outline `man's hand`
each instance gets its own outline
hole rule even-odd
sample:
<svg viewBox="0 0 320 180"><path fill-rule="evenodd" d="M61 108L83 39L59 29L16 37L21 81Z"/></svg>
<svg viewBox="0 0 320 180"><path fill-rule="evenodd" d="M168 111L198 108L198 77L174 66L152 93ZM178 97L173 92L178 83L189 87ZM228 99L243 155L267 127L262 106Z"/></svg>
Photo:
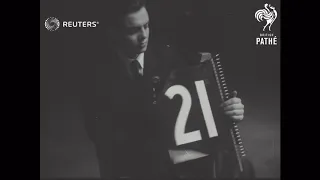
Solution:
<svg viewBox="0 0 320 180"><path fill-rule="evenodd" d="M236 122L240 122L244 117L244 106L241 102L241 99L236 97L237 96L237 92L235 91L233 91L233 97L230 99L221 104L222 109L223 108L225 116L226 115Z"/></svg>

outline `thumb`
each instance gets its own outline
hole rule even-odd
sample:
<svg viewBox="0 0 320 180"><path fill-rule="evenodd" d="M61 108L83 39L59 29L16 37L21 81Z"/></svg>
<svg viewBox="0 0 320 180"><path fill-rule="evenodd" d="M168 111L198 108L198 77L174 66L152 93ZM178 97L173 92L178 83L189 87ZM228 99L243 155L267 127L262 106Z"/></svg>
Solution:
<svg viewBox="0 0 320 180"><path fill-rule="evenodd" d="M237 97L237 91L233 91L232 94L233 99L234 98Z"/></svg>

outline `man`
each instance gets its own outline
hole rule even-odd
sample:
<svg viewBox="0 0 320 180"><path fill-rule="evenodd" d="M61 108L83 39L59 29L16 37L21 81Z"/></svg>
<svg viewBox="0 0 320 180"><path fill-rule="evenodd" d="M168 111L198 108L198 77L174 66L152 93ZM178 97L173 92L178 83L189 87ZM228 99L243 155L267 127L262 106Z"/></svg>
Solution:
<svg viewBox="0 0 320 180"><path fill-rule="evenodd" d="M169 74L173 69L188 65L167 45L155 44L150 37L150 31L149 27L150 19L144 1L140 0L127 0L125 1L115 1L108 5L108 20L109 26L107 30L108 36L110 40L105 50L103 58L94 61L91 71L87 71L93 76L87 78L87 88L83 104L85 115L85 122L88 135L95 145L99 162L101 178L134 177L153 177L164 178L170 176L170 168L171 161L168 152L161 137L162 131L161 122L156 122L154 117L156 113L156 109L154 103L157 92L165 85L163 80L168 78ZM244 107L239 98L235 97L223 103L224 113L235 121L239 121L243 119Z"/></svg>

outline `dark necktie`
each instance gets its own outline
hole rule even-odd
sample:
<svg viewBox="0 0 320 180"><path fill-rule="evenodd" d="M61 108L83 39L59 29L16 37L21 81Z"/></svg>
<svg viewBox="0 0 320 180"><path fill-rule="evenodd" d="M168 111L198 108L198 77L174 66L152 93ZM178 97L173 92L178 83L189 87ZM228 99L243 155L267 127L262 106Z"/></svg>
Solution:
<svg viewBox="0 0 320 180"><path fill-rule="evenodd" d="M134 79L136 80L141 79L142 76L139 72L140 69L142 68L140 64L137 60L133 60L135 61L132 61L130 65L131 71L132 74Z"/></svg>

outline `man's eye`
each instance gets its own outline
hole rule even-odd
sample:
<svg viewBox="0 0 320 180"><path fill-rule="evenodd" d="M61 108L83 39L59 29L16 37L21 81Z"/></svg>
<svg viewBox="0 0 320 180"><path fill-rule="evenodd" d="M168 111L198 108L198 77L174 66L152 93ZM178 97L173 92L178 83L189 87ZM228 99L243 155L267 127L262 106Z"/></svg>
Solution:
<svg viewBox="0 0 320 180"><path fill-rule="evenodd" d="M145 30L147 28L149 28L149 24L150 23L144 25Z"/></svg>
<svg viewBox="0 0 320 180"><path fill-rule="evenodd" d="M126 33L127 31L127 34L136 34L134 33L138 32L138 28L131 28L127 29Z"/></svg>

